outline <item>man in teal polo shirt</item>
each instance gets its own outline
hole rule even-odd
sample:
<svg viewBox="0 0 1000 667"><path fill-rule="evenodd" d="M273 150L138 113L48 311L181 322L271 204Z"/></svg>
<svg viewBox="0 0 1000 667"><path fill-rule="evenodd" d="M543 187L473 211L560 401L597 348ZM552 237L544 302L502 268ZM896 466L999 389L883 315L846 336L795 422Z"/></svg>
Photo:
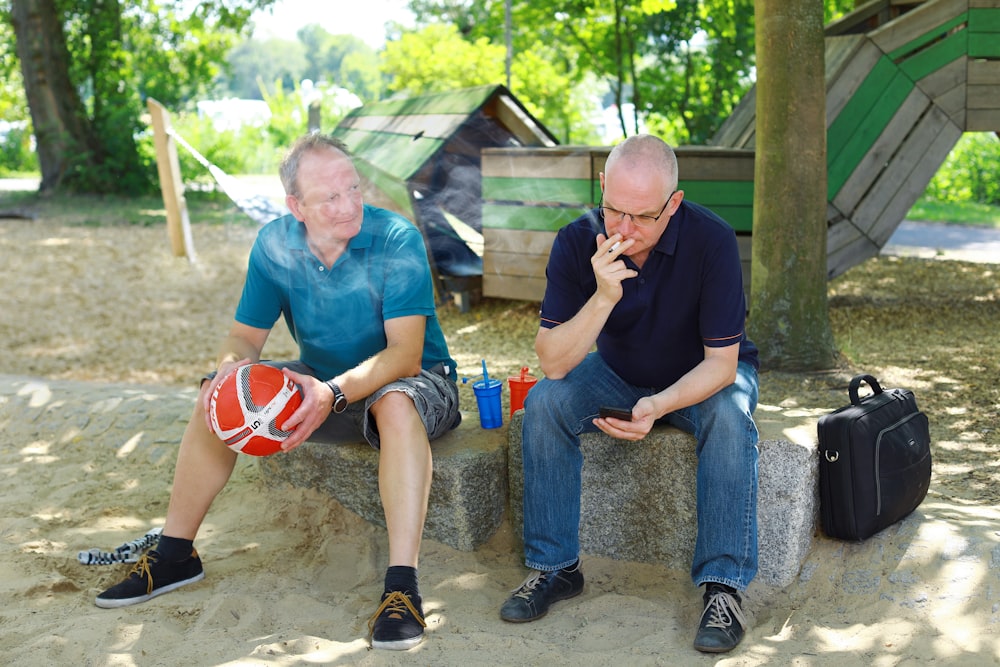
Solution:
<svg viewBox="0 0 1000 667"><path fill-rule="evenodd" d="M579 559L581 472L580 434L599 430L626 441L641 441L656 423L668 423L696 435L698 532L690 576L695 584L704 587L704 609L693 646L703 652L728 652L740 642L746 629L741 596L757 572L757 430L752 416L758 397L758 353L745 334L746 307L735 231L711 211L683 199L674 151L658 137L636 134L612 149L600 178L603 198L600 206L558 231L546 269L547 284L535 346L545 376L526 397L522 439L525 562L534 571L504 604L500 616L508 622L527 622L543 617L552 603L581 594L584 582ZM601 407L622 408L622 417L604 416Z"/></svg>
<svg viewBox="0 0 1000 667"><path fill-rule="evenodd" d="M421 231L399 215L362 204L360 177L344 146L334 138L315 133L297 140L283 160L280 173L290 214L263 226L251 251L247 275L234 322L218 353L216 371L207 377L181 443L165 525L157 547L136 564L124 580L96 597L98 607L115 608L140 603L205 577L193 540L213 501L229 479L237 457L212 431L207 417L210 398L218 383L239 366L258 361L273 325L282 316L299 347L299 360L275 364L302 389L302 405L281 427L293 431L281 448L292 451L319 429L341 432L350 427L380 451L379 486L388 531L389 559L382 602L372 619L372 647L401 650L416 646L423 638L424 619L417 581L417 564L432 475L431 441L458 425L460 418L455 367L436 316L430 270Z"/></svg>

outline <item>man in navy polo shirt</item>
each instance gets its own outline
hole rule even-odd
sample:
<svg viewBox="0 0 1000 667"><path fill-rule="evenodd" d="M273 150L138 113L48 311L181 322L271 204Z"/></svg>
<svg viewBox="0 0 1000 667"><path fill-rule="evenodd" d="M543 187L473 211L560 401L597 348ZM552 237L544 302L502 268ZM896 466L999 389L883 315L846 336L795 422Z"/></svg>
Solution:
<svg viewBox="0 0 1000 667"><path fill-rule="evenodd" d="M758 396L757 350L745 333L746 308L737 243L733 229L711 211L683 199L674 151L658 137L638 134L612 149L601 177L602 205L558 231L547 266L547 284L535 346L545 377L527 394L523 427L525 564L534 571L500 609L503 621L527 622L544 616L552 603L581 593L584 581L579 562L579 533L582 456L579 434L599 430L619 439L641 440L657 422L674 425L696 435L698 461L697 484L698 533L691 573L696 586L705 586L705 605L694 647L703 652L727 652L742 640L746 622L740 596L757 572L757 431L752 415ZM600 406L631 407L631 419L598 416Z"/></svg>

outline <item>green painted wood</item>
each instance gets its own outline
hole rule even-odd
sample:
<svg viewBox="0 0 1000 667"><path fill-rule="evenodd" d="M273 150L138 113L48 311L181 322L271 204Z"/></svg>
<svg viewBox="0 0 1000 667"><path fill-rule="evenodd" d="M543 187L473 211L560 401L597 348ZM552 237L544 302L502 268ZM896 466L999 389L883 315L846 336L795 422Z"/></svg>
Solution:
<svg viewBox="0 0 1000 667"><path fill-rule="evenodd" d="M900 69L912 79L916 81L921 79L944 67L967 54L968 50L968 31L961 30L917 53L900 64Z"/></svg>
<svg viewBox="0 0 1000 667"><path fill-rule="evenodd" d="M969 30L975 32L996 33L1000 33L1000 8L970 8L968 14L968 26Z"/></svg>
<svg viewBox="0 0 1000 667"><path fill-rule="evenodd" d="M484 177L482 179L482 199L493 200L527 202L544 202L580 204L589 203L594 183L591 179L547 178L528 176L521 178Z"/></svg>
<svg viewBox="0 0 1000 667"><path fill-rule="evenodd" d="M399 207L400 211L411 220L415 220L412 204L409 195L409 190L405 182L399 180L385 173L364 159L356 159L355 164L359 173L370 182Z"/></svg>
<svg viewBox="0 0 1000 667"><path fill-rule="evenodd" d="M876 63L854 93L828 127L828 160L834 160L850 138L855 132L860 121L868 116L898 72L896 65L887 57L883 56Z"/></svg>
<svg viewBox="0 0 1000 667"><path fill-rule="evenodd" d="M994 33L970 33L968 37L968 54L970 58L974 58L993 59L1000 58L1000 34Z"/></svg>
<svg viewBox="0 0 1000 667"><path fill-rule="evenodd" d="M333 131L333 135L345 142L352 153L380 166L383 171L401 180L408 180L446 143L444 139L424 137L417 139L403 135L392 135L381 133L374 133L339 127Z"/></svg>
<svg viewBox="0 0 1000 667"><path fill-rule="evenodd" d="M920 50L926 45L934 41L939 39L955 28L960 26L967 21L967 13L963 12L952 19L928 31L919 37L914 39L889 53L889 57L894 61L898 61L910 54Z"/></svg>
<svg viewBox="0 0 1000 667"><path fill-rule="evenodd" d="M889 83L876 90L869 89L867 80L864 87L843 110L834 123L845 120L838 134L828 133L828 147L840 146L839 150L828 152L828 200L833 200L837 193L860 163L873 144L903 103L915 84L912 79L897 71ZM853 101L860 96L864 98L858 107L868 112L855 115L852 110Z"/></svg>
<svg viewBox="0 0 1000 667"><path fill-rule="evenodd" d="M697 202L710 208L714 205L730 205L743 206L752 205L753 199L754 185L753 181L737 181L681 180L678 187L685 192L685 198Z"/></svg>
<svg viewBox="0 0 1000 667"><path fill-rule="evenodd" d="M483 228L505 229L535 231L556 231L574 220L589 209L582 207L574 207L570 208L535 206L509 205L484 203L483 208L482 224Z"/></svg>
<svg viewBox="0 0 1000 667"><path fill-rule="evenodd" d="M398 100L388 100L365 105L352 110L348 117L373 115L392 116L401 116L423 114L470 114L482 106L497 90L500 86L489 85Z"/></svg>

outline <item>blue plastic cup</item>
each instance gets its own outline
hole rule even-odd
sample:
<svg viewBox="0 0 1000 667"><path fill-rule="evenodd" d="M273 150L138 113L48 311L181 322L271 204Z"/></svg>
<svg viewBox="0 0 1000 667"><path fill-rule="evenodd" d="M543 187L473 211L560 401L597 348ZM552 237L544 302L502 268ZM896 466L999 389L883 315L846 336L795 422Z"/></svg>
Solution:
<svg viewBox="0 0 1000 667"><path fill-rule="evenodd" d="M473 388L478 406L482 428L489 429L499 428L502 424L502 414L501 401L502 381L495 379L485 379L473 383Z"/></svg>

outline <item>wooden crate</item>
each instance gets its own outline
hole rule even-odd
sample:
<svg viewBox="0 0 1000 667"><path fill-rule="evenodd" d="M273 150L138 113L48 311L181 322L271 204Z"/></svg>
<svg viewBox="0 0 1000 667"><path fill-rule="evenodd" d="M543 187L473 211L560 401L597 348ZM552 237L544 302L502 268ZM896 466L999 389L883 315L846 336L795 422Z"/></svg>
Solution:
<svg viewBox="0 0 1000 667"><path fill-rule="evenodd" d="M598 204L600 200L599 174L603 169L610 147L566 147L548 148L489 148L482 151L483 229L484 245L483 296L541 301L544 294L545 280L544 272L552 242L558 230ZM738 232L749 233L752 222L753 177L753 152L713 147L684 147L676 148L680 178L679 187L685 191L685 197L708 207L728 221ZM747 235L744 264L748 276L750 252Z"/></svg>

